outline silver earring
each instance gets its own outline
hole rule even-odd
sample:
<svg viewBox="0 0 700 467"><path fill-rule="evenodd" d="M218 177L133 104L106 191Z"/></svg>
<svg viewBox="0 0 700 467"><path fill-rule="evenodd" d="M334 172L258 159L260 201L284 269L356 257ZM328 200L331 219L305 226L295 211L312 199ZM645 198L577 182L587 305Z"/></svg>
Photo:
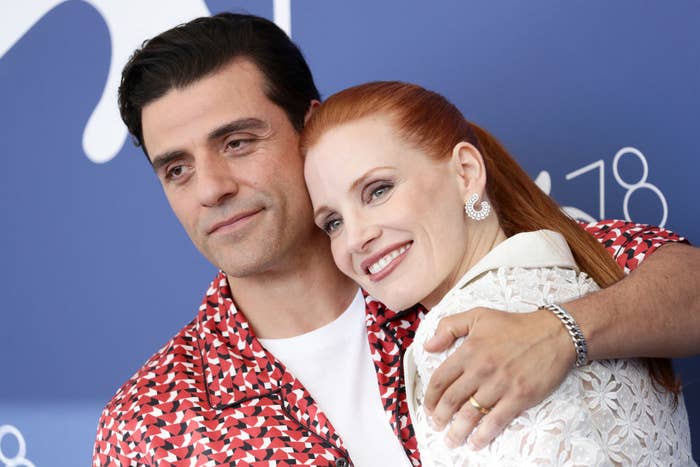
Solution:
<svg viewBox="0 0 700 467"><path fill-rule="evenodd" d="M476 203L479 197L476 193L473 193L465 204L465 211L469 218L478 221L484 220L489 214L491 209L489 202L485 200L481 202L480 207L478 211L474 209Z"/></svg>

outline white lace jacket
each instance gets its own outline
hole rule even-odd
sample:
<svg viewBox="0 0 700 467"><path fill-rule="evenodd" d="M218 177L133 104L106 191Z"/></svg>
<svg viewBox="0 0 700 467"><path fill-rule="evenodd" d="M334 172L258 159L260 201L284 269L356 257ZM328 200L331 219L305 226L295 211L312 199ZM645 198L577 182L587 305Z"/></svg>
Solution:
<svg viewBox="0 0 700 467"><path fill-rule="evenodd" d="M440 318L478 306L483 306L516 313L531 312L547 302L567 302L599 288L585 273L579 273L566 242L560 234L544 230L515 235L497 246L465 275L459 282L427 315L418 328L414 342L407 350L404 361L407 398L424 466L523 466L527 465L602 466L695 465L691 457L690 436L686 410L682 396L675 407L672 395L654 387L644 364L634 359L597 361L570 372L560 387L541 403L520 415L487 448L473 452L465 445L450 450L444 443L445 432L431 430L422 406L424 391L433 372L461 343L461 339L445 352L434 354L423 351L423 344L434 333Z"/></svg>

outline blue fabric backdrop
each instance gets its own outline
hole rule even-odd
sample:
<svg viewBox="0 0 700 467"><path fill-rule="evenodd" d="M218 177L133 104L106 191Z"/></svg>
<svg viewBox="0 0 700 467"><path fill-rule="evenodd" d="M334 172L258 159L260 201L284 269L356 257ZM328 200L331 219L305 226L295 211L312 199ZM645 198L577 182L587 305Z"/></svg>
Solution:
<svg viewBox="0 0 700 467"><path fill-rule="evenodd" d="M0 259L5 266L0 274L0 465L88 466L99 411L118 387L158 348L192 317L215 270L198 254L176 220L142 154L127 140L114 108L114 79L130 52L143 39L203 11L246 10L284 23L307 56L324 96L347 86L374 79L399 79L415 82L448 95L469 117L492 131L559 202L584 216L624 218L666 226L700 242L696 173L700 170L697 141L700 103L700 3L695 0L669 2L605 1L572 2L470 1L332 2L294 1L81 1L39 0L7 3L0 8L0 150L5 165L0 172ZM678 360L695 440L695 457L700 459L700 358ZM283 21L285 6L291 7L290 23ZM149 13L138 15L148 3Z"/></svg>

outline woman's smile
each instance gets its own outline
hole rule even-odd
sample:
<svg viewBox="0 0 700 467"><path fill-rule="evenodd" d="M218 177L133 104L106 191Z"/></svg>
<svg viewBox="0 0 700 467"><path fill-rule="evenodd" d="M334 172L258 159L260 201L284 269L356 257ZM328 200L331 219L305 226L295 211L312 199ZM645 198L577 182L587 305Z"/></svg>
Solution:
<svg viewBox="0 0 700 467"><path fill-rule="evenodd" d="M389 252L386 254L386 249L378 253L363 261L361 265L361 269L368 274L371 281L379 281L394 271L405 257L413 242L412 241L396 246L396 245L389 247Z"/></svg>

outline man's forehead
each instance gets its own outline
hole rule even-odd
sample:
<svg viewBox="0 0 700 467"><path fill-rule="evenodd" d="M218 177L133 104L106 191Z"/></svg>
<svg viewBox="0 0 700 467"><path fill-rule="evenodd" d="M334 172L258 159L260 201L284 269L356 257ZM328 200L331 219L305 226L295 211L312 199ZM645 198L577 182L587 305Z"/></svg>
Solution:
<svg viewBox="0 0 700 467"><path fill-rule="evenodd" d="M269 100L265 92L266 82L263 74L256 65L246 58L239 58L185 86L171 89L167 94L172 94L182 99L190 99L200 103L204 106L214 106L219 103L223 102L235 108L252 106L256 108L263 104L275 105Z"/></svg>
<svg viewBox="0 0 700 467"><path fill-rule="evenodd" d="M265 79L257 66L249 60L241 58L235 60L216 71L184 87L173 88L161 97L146 105L142 111L142 121L144 141L150 155L161 150L161 139L166 138L170 144L174 140L203 138L212 131L228 122L249 119L256 119L270 124L285 113L268 98L264 91Z"/></svg>

